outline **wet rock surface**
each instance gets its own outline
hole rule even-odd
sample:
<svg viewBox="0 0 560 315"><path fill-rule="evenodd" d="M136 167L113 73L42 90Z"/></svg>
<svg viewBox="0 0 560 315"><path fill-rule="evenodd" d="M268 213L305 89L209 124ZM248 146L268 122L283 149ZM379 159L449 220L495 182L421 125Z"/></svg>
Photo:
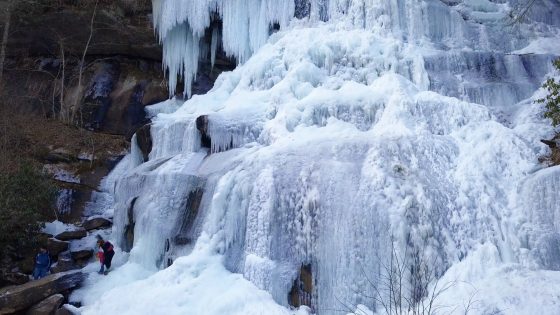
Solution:
<svg viewBox="0 0 560 315"><path fill-rule="evenodd" d="M50 296L75 288L81 284L85 278L85 274L80 271L71 271L65 273L53 274L36 281L32 281L22 285L7 287L0 290L0 314L8 314L27 309L32 306Z"/></svg>
<svg viewBox="0 0 560 315"><path fill-rule="evenodd" d="M71 256L73 260L78 261L86 260L92 257L93 257L93 250L80 250L76 251L73 251L71 252Z"/></svg>
<svg viewBox="0 0 560 315"><path fill-rule="evenodd" d="M152 149L151 126L150 124L146 124L136 131L136 139L138 146L141 150L144 161L148 161L149 157L149 153L150 153Z"/></svg>
<svg viewBox="0 0 560 315"><path fill-rule="evenodd" d="M37 304L31 307L26 313L26 315L54 315L58 309L62 304L64 300L64 296L61 294L56 294L49 297Z"/></svg>
<svg viewBox="0 0 560 315"><path fill-rule="evenodd" d="M63 241L67 241L80 239L86 236L87 236L87 231L84 229L78 229L76 230L63 232L55 236L56 239Z"/></svg>
<svg viewBox="0 0 560 315"><path fill-rule="evenodd" d="M51 273L58 273L79 269L80 267L76 264L74 262L71 258L65 257L59 257L58 261L57 261L56 265L51 268Z"/></svg>
<svg viewBox="0 0 560 315"><path fill-rule="evenodd" d="M93 230L97 229L110 227L113 223L109 220L104 218L98 217L97 218L87 219L82 225L83 228L87 231Z"/></svg>
<svg viewBox="0 0 560 315"><path fill-rule="evenodd" d="M53 238L49 238L47 245L47 249L52 256L56 256L62 252L66 251L69 247L69 243L67 242L58 240Z"/></svg>

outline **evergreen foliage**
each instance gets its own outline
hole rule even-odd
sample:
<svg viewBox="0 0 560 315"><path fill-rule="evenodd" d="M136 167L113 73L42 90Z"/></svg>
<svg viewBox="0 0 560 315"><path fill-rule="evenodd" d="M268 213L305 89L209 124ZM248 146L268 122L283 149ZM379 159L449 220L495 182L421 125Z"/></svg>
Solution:
<svg viewBox="0 0 560 315"><path fill-rule="evenodd" d="M18 170L8 173L6 172L0 173L0 252L4 251L8 245L15 249L34 245L36 237L42 226L41 222L53 208L56 191L55 187L48 178L35 168L29 164L23 164Z"/></svg>
<svg viewBox="0 0 560 315"><path fill-rule="evenodd" d="M536 100L539 103L545 103L546 109L544 117L551 119L554 127L560 125L560 83L553 78L548 78L542 87L548 90L548 95L544 98ZM553 61L553 64L556 69L560 71L560 58Z"/></svg>

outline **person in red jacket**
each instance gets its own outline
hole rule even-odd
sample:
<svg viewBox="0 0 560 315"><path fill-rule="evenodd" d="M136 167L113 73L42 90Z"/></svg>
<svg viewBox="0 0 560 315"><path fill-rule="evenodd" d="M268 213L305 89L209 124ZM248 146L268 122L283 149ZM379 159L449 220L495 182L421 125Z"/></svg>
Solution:
<svg viewBox="0 0 560 315"><path fill-rule="evenodd" d="M105 275L107 274L111 266L112 259L114 255L114 252L113 245L108 241L103 240L98 234L98 242L97 242L100 249L102 250L103 254L103 264L105 268L104 272L102 271Z"/></svg>

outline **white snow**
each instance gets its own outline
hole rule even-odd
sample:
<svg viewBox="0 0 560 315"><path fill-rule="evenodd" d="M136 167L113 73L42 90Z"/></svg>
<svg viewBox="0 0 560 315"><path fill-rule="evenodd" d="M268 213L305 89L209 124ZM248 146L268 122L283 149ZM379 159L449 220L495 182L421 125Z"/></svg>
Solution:
<svg viewBox="0 0 560 315"><path fill-rule="evenodd" d="M80 178L71 171L64 168L64 166L60 166L55 164L48 164L43 166L43 171L51 175L55 179L59 181L70 183L80 183Z"/></svg>
<svg viewBox="0 0 560 315"><path fill-rule="evenodd" d="M477 291L477 304L470 314L500 312L506 314L559 314L560 249L557 194L560 173L557 169L542 171L537 157L549 151L538 139L550 137L555 131L542 116L542 106L532 104L544 92L538 88L551 69L552 51L536 49L533 55L511 54L544 37L559 40L560 17L553 14L546 20L532 20L510 29L503 18L511 4L479 0L450 5L440 1L375 1L311 0L310 17L301 20L291 19L294 1L204 1L156 0L153 18L164 46L164 62L170 73L170 87L180 74L188 85L194 78L200 53L214 50L199 48L199 42L210 22L210 14L216 9L225 26L219 36L226 52L244 63L232 72L221 74L210 93L194 96L179 107L176 99L151 107L153 149L144 163L133 136L131 152L106 180L102 205L95 213L114 213L113 239L119 248L127 245L126 232L134 225L134 245L126 263L105 277L91 276L87 285L71 298L82 301L84 314L120 313L127 314L293 314L286 298L302 265L311 265L313 280L312 309L301 308L298 313L336 314L339 299L358 306L363 314L382 313L379 305L361 296L370 294L364 271L374 276L390 253L391 239L398 253L427 260L441 280L459 282L437 301L457 313ZM208 120L207 134L211 139L210 148L204 148L195 120L205 114ZM282 30L268 36L268 26L279 21Z"/></svg>
<svg viewBox="0 0 560 315"><path fill-rule="evenodd" d="M238 274L233 274L226 270L222 263L222 257L211 252L207 248L195 249L192 255L176 260L172 266L152 276L148 277L145 269L135 263L129 263L112 272L107 276L91 275L88 281L94 284L82 301L90 306L81 309L81 315L107 313L130 314L216 314L247 315L268 314L272 315L307 314L305 307L298 311L289 311L275 303L269 293L261 290Z"/></svg>
<svg viewBox="0 0 560 315"><path fill-rule="evenodd" d="M512 52L512 54L547 54L560 55L560 42L558 42L557 38L553 37L551 38L539 38L532 41L525 47L521 49Z"/></svg>
<svg viewBox="0 0 560 315"><path fill-rule="evenodd" d="M45 233L55 236L63 232L68 231L72 231L78 229L75 225L70 224L66 224L60 221L56 220L54 221L45 223L45 227L41 230Z"/></svg>
<svg viewBox="0 0 560 315"><path fill-rule="evenodd" d="M70 251L89 250L94 250L97 245L97 235L101 236L104 239L110 239L111 234L111 230L93 230L95 231L88 232L87 236L78 240L72 240L70 243Z"/></svg>

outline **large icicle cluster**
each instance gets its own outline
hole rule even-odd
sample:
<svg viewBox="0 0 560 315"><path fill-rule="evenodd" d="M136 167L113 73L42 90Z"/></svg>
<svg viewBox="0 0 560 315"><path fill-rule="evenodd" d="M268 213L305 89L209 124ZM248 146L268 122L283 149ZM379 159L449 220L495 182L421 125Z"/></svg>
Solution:
<svg viewBox="0 0 560 315"><path fill-rule="evenodd" d="M211 38L210 53L213 64L219 41L228 56L236 58L239 63L243 63L259 48L265 43L268 38L271 26L276 23L281 27L287 26L294 13L294 2L290 0L235 0L231 1L213 0L198 0L194 1L172 0L153 0L154 24L163 47L163 56L164 66L169 72L170 95L174 95L178 77L184 80L185 92L190 98L192 81L196 78L201 48L205 43L201 41L214 19L221 19L223 26L221 33L215 28L211 30Z"/></svg>
<svg viewBox="0 0 560 315"><path fill-rule="evenodd" d="M175 73L183 76L186 83L193 81L199 56L214 56L218 46L244 64L220 76L210 93L194 96L182 105L172 100L150 107L153 147L145 163L134 140L132 151L106 183L114 183L114 243L127 249L131 228L134 235L128 263L103 279L96 278L82 290L83 314L162 312L168 314L305 314L335 315L345 305L359 305L384 314L383 306L368 297L393 249L401 255L423 259L443 283L453 281L459 284L439 297L436 304L450 306L449 313L464 314L463 304L476 294L471 314L560 314L560 225L557 193L560 175L558 168L542 170L537 158L548 150L538 139L552 137L553 130L533 101L544 93L538 88L547 74L552 75L550 61L560 53L560 4L550 1L538 1L539 6L525 16L527 20L511 28L507 21L511 9L521 4L516 1L460 0L456 1L352 0L230 0L216 1L154 0L154 19L165 49L165 61L172 86ZM304 300L311 308L289 308L288 292L301 290L302 269L310 273ZM269 35L270 25L278 22L281 31ZM200 45L203 37L211 34L211 42ZM212 22L220 18L222 29Z"/></svg>

